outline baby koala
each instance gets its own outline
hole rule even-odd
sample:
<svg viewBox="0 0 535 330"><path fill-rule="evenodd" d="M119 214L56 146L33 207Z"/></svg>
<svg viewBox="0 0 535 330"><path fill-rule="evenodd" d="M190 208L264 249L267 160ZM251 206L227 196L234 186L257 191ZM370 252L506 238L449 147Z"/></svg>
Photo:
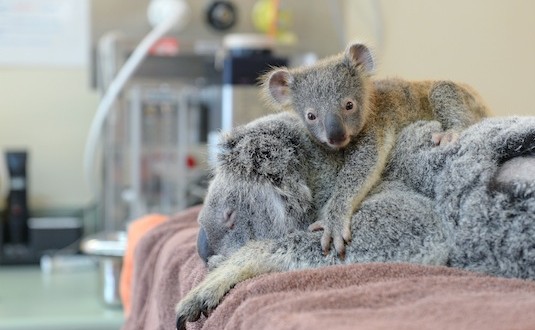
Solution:
<svg viewBox="0 0 535 330"><path fill-rule="evenodd" d="M276 108L294 111L298 115L317 144L317 150L327 151L328 162L337 157L344 157L339 170L330 180L335 183L331 194L319 212L318 221L310 225L309 230L323 230L321 245L325 254L330 250L331 240L340 257L344 257L346 243L351 239L350 218L379 180L387 162L392 148L401 129L418 120L438 120L445 131L430 137L435 144L443 144L455 139L457 132L478 121L488 114L488 109L477 93L467 86L447 81L423 81L411 82L399 79L375 80L371 78L375 66L372 54L367 45L356 43L351 45L341 54L321 60L317 64L294 69L276 68L264 76L264 97Z"/></svg>

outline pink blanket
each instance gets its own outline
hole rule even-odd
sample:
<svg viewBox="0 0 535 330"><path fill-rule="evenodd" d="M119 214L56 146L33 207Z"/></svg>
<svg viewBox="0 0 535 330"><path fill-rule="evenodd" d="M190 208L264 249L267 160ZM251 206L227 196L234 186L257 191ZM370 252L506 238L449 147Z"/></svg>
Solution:
<svg viewBox="0 0 535 330"><path fill-rule="evenodd" d="M331 267L265 275L239 284L227 295L221 305L207 318L188 324L189 329L361 329L535 329L535 282L491 277L456 269L405 264L390 264L378 263ZM123 329L175 329L174 308L179 299L205 277L206 271L196 252L197 217L200 207L194 207L179 214L148 232L141 240L135 252L131 312Z"/></svg>

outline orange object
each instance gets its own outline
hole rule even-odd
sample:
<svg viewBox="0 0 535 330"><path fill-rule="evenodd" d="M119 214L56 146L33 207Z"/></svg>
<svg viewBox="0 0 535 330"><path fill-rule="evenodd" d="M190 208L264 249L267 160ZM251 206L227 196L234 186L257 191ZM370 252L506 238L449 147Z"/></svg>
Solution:
<svg viewBox="0 0 535 330"><path fill-rule="evenodd" d="M131 306L132 288L132 279L134 263L133 265L134 252L140 239L150 230L168 219L168 216L157 214L150 214L134 221L129 225L127 235L127 244L122 267L120 281L120 295L125 316L129 315Z"/></svg>
<svg viewBox="0 0 535 330"><path fill-rule="evenodd" d="M273 14L272 20L270 24L268 35L273 38L277 36L279 20L279 10L280 0L272 0L271 2L272 6Z"/></svg>

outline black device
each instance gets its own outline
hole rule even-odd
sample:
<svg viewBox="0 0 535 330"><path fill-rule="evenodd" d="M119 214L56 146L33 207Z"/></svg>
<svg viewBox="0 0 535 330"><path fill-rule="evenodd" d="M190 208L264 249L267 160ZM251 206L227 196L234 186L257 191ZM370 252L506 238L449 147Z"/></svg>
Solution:
<svg viewBox="0 0 535 330"><path fill-rule="evenodd" d="M228 37L227 48L227 54L223 62L222 83L221 122L221 126L224 131L229 131L234 126L244 124L270 112L259 100L258 89L259 78L273 67L287 66L287 58L274 55L269 47L269 41L265 37L261 37L244 35L237 35L232 38Z"/></svg>
<svg viewBox="0 0 535 330"><path fill-rule="evenodd" d="M16 244L27 244L28 240L28 225L27 221L29 216L27 198L27 168L28 152L21 150L16 151L7 151L5 155L9 177L9 191L7 199L5 217L5 233L4 238L7 243Z"/></svg>
<svg viewBox="0 0 535 330"><path fill-rule="evenodd" d="M80 219L73 215L53 216L44 214L30 219L28 200L28 173L27 168L29 156L27 150L9 150L4 153L9 177L7 184L9 189L2 221L0 240L0 264L5 265L36 264L44 253L60 250L78 241L81 236L82 227Z"/></svg>
<svg viewBox="0 0 535 330"><path fill-rule="evenodd" d="M287 66L287 58L274 56L271 50L267 49L258 49L236 48L234 49L230 49L228 56L224 59L223 74L223 84L236 85L249 85L257 87L259 77L268 71L272 67Z"/></svg>

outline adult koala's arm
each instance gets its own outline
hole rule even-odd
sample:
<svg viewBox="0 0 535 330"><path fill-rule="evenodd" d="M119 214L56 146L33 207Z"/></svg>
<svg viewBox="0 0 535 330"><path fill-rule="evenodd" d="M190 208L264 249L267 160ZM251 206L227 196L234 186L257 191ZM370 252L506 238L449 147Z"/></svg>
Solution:
<svg viewBox="0 0 535 330"><path fill-rule="evenodd" d="M283 254L277 254L273 253L276 246L275 242L270 240L263 241L250 241L243 247L207 275L205 279L179 302L176 308L177 318L176 328L180 330L186 329L186 322L193 322L199 319L202 313L206 314L216 308L225 295L238 283L257 276L263 274L280 271L288 270L288 265L284 262Z"/></svg>
<svg viewBox="0 0 535 330"><path fill-rule="evenodd" d="M238 283L262 274L309 268L315 268L338 264L350 264L364 262L409 262L440 265L445 263L450 249L449 238L438 218L434 215L433 202L420 194L416 194L399 182L385 182L380 186L378 191L364 201L360 210L352 217L353 235L345 260L338 258L334 250L327 256L322 255L320 243L322 233L297 230L272 240L250 240L237 251L223 258L227 258L209 272L205 280L190 292L177 306L177 321L178 329L184 329L185 322L197 320L201 314L215 309L225 295ZM360 230L354 230L358 226Z"/></svg>

